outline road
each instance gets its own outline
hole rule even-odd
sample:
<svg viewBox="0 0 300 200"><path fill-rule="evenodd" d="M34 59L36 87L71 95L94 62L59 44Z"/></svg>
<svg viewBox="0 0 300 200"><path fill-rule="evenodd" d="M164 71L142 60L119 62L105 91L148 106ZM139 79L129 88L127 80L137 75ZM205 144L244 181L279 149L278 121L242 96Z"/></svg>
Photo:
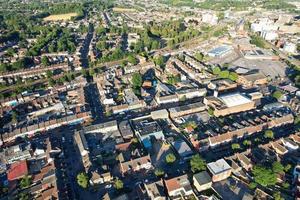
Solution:
<svg viewBox="0 0 300 200"><path fill-rule="evenodd" d="M81 49L80 48L81 58L81 64L83 68L88 68L89 66L88 55L90 47L91 41L93 37L94 29L93 24L90 23L88 28L88 32L87 34L84 42Z"/></svg>
<svg viewBox="0 0 300 200"><path fill-rule="evenodd" d="M89 83L84 89L85 94L86 98L87 101L90 107L91 112L94 120L96 121L100 121L105 118L102 105L101 106L100 100L100 96L99 91L96 84L94 83Z"/></svg>

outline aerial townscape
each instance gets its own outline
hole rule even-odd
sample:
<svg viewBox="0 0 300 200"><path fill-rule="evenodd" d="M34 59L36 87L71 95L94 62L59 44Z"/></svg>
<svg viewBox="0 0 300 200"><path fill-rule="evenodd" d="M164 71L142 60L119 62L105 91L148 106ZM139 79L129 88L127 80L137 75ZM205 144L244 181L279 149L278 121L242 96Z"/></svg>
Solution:
<svg viewBox="0 0 300 200"><path fill-rule="evenodd" d="M0 0L0 200L300 200L300 0Z"/></svg>

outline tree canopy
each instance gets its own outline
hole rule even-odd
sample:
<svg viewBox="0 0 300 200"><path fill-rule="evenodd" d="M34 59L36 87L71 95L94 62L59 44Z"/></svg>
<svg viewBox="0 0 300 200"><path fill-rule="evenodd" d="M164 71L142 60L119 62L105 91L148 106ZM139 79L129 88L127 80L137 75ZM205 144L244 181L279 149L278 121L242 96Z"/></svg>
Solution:
<svg viewBox="0 0 300 200"><path fill-rule="evenodd" d="M282 92L277 90L278 91L276 91L271 95L278 100L279 99L283 96L283 93Z"/></svg>
<svg viewBox="0 0 300 200"><path fill-rule="evenodd" d="M159 177L163 176L165 172L164 171L164 170L160 168L156 168L158 169L155 169L154 174L158 177Z"/></svg>
<svg viewBox="0 0 300 200"><path fill-rule="evenodd" d="M233 143L231 146L233 150L236 150L241 148L239 144L237 143Z"/></svg>
<svg viewBox="0 0 300 200"><path fill-rule="evenodd" d="M272 164L272 169L274 173L283 173L284 171L284 166L279 162L277 161Z"/></svg>
<svg viewBox="0 0 300 200"><path fill-rule="evenodd" d="M271 186L276 184L277 180L276 174L270 169L267 168L262 166L254 166L252 173L253 173L255 182L261 185L266 187L267 186Z"/></svg>
<svg viewBox="0 0 300 200"><path fill-rule="evenodd" d="M20 183L20 187L23 189L29 187L31 184L31 177L27 176L25 176L21 179Z"/></svg>
<svg viewBox="0 0 300 200"><path fill-rule="evenodd" d="M172 153L170 153L166 155L166 162L169 164L171 164L175 162L176 160L176 156Z"/></svg>
<svg viewBox="0 0 300 200"><path fill-rule="evenodd" d="M117 178L114 182L114 187L118 190L119 190L123 189L124 185L123 181Z"/></svg>
<svg viewBox="0 0 300 200"><path fill-rule="evenodd" d="M200 171L204 171L206 168L206 164L205 160L201 158L199 154L197 154L193 156L192 157L190 161L191 169L193 173Z"/></svg>
<svg viewBox="0 0 300 200"><path fill-rule="evenodd" d="M83 172L81 174L80 172L77 176L77 181L78 185L85 189L88 187L88 179L89 181L87 174Z"/></svg>
<svg viewBox="0 0 300 200"><path fill-rule="evenodd" d="M132 81L131 79L133 87L136 88L140 88L141 87L143 82L142 77L140 73L134 73L132 76Z"/></svg>
<svg viewBox="0 0 300 200"><path fill-rule="evenodd" d="M269 139L273 139L274 138L274 134L272 130L266 130L264 133L264 137Z"/></svg>

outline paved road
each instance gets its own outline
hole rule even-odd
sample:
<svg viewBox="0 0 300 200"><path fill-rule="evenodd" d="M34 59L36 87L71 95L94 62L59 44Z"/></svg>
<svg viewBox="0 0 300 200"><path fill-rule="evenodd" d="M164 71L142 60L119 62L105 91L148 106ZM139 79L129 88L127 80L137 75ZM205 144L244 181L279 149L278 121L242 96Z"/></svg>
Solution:
<svg viewBox="0 0 300 200"><path fill-rule="evenodd" d="M85 40L81 49L80 48L81 58L81 63L83 68L87 68L89 67L88 56L90 46L92 38L93 38L94 29L93 24L90 23L89 25L88 32L86 36Z"/></svg>

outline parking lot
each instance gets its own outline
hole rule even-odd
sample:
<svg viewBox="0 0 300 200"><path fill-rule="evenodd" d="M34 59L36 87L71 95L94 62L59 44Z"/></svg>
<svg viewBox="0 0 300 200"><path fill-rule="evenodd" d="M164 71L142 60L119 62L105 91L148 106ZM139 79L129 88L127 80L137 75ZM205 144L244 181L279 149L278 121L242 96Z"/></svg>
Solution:
<svg viewBox="0 0 300 200"><path fill-rule="evenodd" d="M254 59L256 60L247 59L242 57L231 63L233 67L242 67L247 68L251 70L260 70L264 75L269 76L273 79L276 77L280 76L281 77L285 77L286 75L287 65L284 63L279 61L269 60L262 60Z"/></svg>

